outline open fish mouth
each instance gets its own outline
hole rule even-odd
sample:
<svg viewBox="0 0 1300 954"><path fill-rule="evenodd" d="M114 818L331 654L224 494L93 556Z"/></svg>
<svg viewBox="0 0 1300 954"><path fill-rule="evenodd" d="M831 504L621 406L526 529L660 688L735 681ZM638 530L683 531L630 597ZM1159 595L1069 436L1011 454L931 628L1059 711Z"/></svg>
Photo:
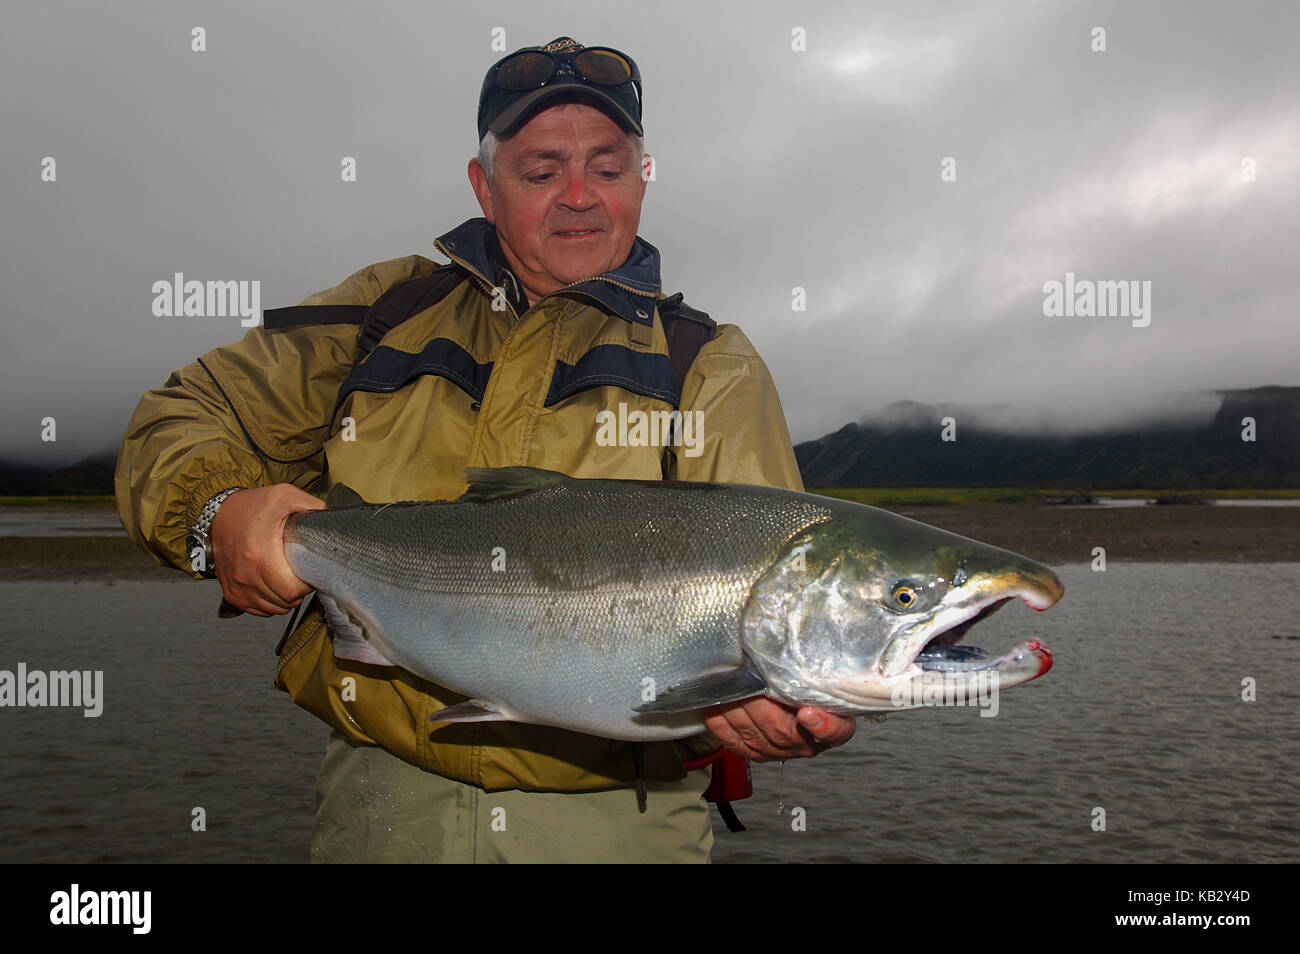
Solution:
<svg viewBox="0 0 1300 954"><path fill-rule="evenodd" d="M1016 677L1019 683L1041 676L1051 668L1053 661L1050 649L1037 639L1029 640L1000 655L992 654L977 646L961 645L962 640L973 626L991 616L1011 600L1013 596L1003 596L975 609L968 617L935 634L923 645L912 662L925 673L977 673L983 671L995 671L1004 676ZM1050 594L1048 606L1056 601ZM1036 609L1041 607L1031 603Z"/></svg>
<svg viewBox="0 0 1300 954"><path fill-rule="evenodd" d="M1022 670L1036 669L1031 679L1048 672L1052 665L1052 657L1049 648L1036 639L1021 644L1001 655L995 655L977 646L959 645L964 636L974 625L990 616L1013 598L1003 597L983 606L967 619L932 637L912 661L924 671L943 673L976 672L983 670Z"/></svg>
<svg viewBox="0 0 1300 954"><path fill-rule="evenodd" d="M1014 598L1020 598L1035 611L1044 611L1055 605L1064 594L1064 586L1047 567L1036 567L1026 570L981 575L964 587L972 596L938 613L928 632L900 635L892 652L888 652L882 660L881 674L887 678L903 677L909 672L915 675L995 672L1017 685L1046 673L1053 665L1049 648L1036 639L1025 642L1002 654L990 653L979 647L962 643L972 628L995 613Z"/></svg>
<svg viewBox="0 0 1300 954"><path fill-rule="evenodd" d="M1036 639L1032 639L999 656L994 656L977 647L965 647L947 646L932 651L929 647L914 660L925 673L974 673L982 671L995 671L1006 675L1026 673L1029 678L1036 678L1047 672L1053 664L1052 654L1049 648Z"/></svg>
<svg viewBox="0 0 1300 954"><path fill-rule="evenodd" d="M935 692L966 699L1024 684L1048 672L1054 663L1050 649L1037 639L1031 639L1005 652L993 653L963 642L971 629L1014 599L1022 599L1032 609L1043 612L1056 604L1064 594L1064 585L1048 567L1025 561L1019 566L975 573L947 593L932 616L919 618L912 626L898 629L874 658L863 660L867 665L845 671L824 683L832 711L880 712L934 704Z"/></svg>

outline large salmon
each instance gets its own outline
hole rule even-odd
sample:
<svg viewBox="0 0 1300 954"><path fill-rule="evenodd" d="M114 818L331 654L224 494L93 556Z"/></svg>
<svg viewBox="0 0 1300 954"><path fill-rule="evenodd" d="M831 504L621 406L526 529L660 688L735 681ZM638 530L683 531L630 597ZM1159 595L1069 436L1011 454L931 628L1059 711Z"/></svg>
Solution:
<svg viewBox="0 0 1300 954"><path fill-rule="evenodd" d="M332 508L292 516L285 528L285 553L296 574L319 591L339 658L404 669L471 698L434 716L434 721L508 720L552 725L615 739L647 740L683 737L703 731L700 707L761 694L795 705L812 705L856 715L921 704L920 684L937 673L974 691L993 674L1000 689L1034 679L1052 665L1047 649L1034 640L995 658L956 643L971 625L1014 596L1044 610L1060 599L1064 587L1050 569L1023 557L875 508L804 493L744 485L577 479L551 472L519 467L468 470L469 491L456 501L367 504L340 487L326 500Z"/></svg>

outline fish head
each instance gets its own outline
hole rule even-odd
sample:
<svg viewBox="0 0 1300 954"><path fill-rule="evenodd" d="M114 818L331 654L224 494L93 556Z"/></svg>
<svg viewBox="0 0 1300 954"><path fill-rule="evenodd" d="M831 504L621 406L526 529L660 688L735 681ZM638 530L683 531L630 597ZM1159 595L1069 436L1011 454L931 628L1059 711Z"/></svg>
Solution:
<svg viewBox="0 0 1300 954"><path fill-rule="evenodd" d="M973 626L1017 596L1036 610L1047 610L1061 598L1065 587L1048 567L1024 557L878 509L847 503L837 506L835 516L794 536L753 588L741 622L746 654L775 696L798 705L813 705L846 714L893 710L923 704L922 682L941 678L975 696L976 688L1007 688L1040 676L1052 666L1050 651L1034 639L998 657L959 643Z"/></svg>

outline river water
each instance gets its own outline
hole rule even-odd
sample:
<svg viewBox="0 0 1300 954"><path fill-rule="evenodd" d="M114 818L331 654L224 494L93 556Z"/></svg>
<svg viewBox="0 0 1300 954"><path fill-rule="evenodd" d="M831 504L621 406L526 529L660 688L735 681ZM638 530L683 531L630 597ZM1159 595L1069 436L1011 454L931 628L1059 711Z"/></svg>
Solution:
<svg viewBox="0 0 1300 954"><path fill-rule="evenodd" d="M716 862L770 861L1211 862L1300 861L1294 790L1300 740L1294 721L1300 708L1300 564L1121 564L1111 560L1105 573L1080 564L1058 568L1068 590L1063 602L1043 615L1012 604L968 633L965 642L997 651L1035 635L1054 650L1056 667L1036 682L1001 693L996 717L981 717L975 708L928 709L892 714L883 725L863 721L850 744L809 761L754 767L756 796L735 806L750 831L732 835L717 824ZM0 708L0 861L305 861L311 826L313 782L328 730L269 684L283 621L216 618L217 584L180 582L0 582L0 668L104 670L103 713L87 719L80 709ZM191 831L194 808L204 809L207 831ZM1243 701L1243 680L1254 681L1254 701Z"/></svg>

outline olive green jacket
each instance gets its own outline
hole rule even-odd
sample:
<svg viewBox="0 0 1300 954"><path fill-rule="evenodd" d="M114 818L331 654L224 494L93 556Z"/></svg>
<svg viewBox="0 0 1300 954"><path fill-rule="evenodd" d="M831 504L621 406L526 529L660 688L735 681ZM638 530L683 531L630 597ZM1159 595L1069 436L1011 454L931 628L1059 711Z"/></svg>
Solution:
<svg viewBox="0 0 1300 954"><path fill-rule="evenodd" d="M463 468L526 465L586 477L660 479L663 447L597 442L597 412L670 410L679 396L681 410L702 412L697 447L673 447L676 478L802 488L783 413L769 371L738 327L722 324L695 360L677 396L655 302L660 300L658 251L639 239L621 268L546 296L531 306L494 290L503 273L493 232L484 219L474 219L436 241L437 248L473 275L439 302L394 328L356 368L357 324L308 324L276 330L253 328L236 344L215 349L144 395L127 428L115 474L120 517L132 538L158 561L192 573L184 539L208 499L225 489L289 483L322 496L334 483L346 483L369 501L455 498L464 491ZM464 698L402 671L335 660L327 630L318 610L307 614L283 648L274 681L295 700L357 743L375 744L422 768L486 788L577 791L625 785L634 777L629 744L546 727L505 723L430 726L429 715ZM428 275L437 265L414 255L365 267L337 286L305 299L303 305L369 305L392 285ZM645 746L646 777L682 778L681 755L673 743Z"/></svg>

